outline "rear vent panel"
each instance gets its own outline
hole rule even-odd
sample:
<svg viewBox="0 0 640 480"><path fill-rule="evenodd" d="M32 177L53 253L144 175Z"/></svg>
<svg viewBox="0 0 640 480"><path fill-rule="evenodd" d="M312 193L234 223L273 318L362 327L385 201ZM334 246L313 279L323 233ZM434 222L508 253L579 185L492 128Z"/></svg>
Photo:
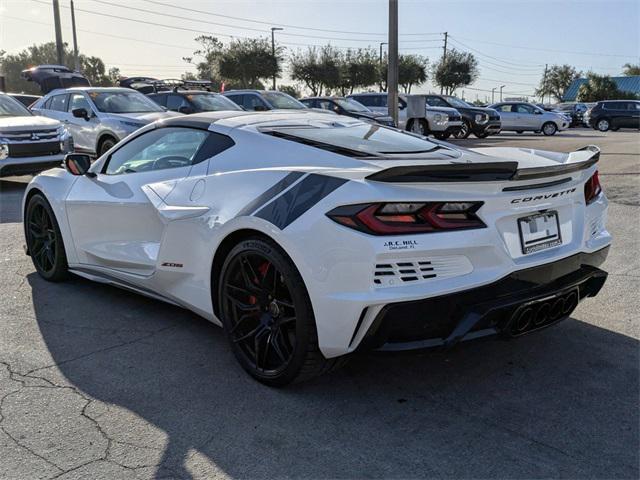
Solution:
<svg viewBox="0 0 640 480"><path fill-rule="evenodd" d="M378 288L400 286L423 283L438 279L444 279L467 274L472 272L473 268L471 263L467 257L463 255L451 255L449 256L435 256L428 258L404 259L398 259L394 261L385 260L375 265L373 280L374 286Z"/></svg>

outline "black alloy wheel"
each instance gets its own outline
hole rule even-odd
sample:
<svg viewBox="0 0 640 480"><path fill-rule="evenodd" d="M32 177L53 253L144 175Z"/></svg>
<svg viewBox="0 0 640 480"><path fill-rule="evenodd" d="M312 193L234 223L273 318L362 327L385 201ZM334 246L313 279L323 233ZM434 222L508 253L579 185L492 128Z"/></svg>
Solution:
<svg viewBox="0 0 640 480"><path fill-rule="evenodd" d="M232 249L224 263L220 279L219 300L221 318L234 354L243 368L256 379L270 386L283 386L293 381L304 380L333 368L338 359L325 359L319 351L314 317L309 298L301 276L288 256L273 242L262 238L253 238L241 242Z"/></svg>
<svg viewBox="0 0 640 480"><path fill-rule="evenodd" d="M471 127L468 121L464 119L461 128L455 134L454 132L454 137L457 139L464 139L468 138L471 132Z"/></svg>
<svg viewBox="0 0 640 480"><path fill-rule="evenodd" d="M68 276L68 267L61 234L53 212L48 203L40 194L36 194L29 201L25 217L25 230L28 250L37 271L44 279L51 281L62 281Z"/></svg>

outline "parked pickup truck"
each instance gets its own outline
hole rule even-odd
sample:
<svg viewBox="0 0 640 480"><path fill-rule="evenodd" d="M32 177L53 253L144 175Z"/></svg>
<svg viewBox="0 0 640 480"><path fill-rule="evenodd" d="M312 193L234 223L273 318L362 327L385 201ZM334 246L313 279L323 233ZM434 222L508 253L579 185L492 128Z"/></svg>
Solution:
<svg viewBox="0 0 640 480"><path fill-rule="evenodd" d="M14 175L33 174L60 165L65 155L73 150L73 140L66 130L59 121L34 115L18 101L6 94L0 92L0 177Z"/></svg>

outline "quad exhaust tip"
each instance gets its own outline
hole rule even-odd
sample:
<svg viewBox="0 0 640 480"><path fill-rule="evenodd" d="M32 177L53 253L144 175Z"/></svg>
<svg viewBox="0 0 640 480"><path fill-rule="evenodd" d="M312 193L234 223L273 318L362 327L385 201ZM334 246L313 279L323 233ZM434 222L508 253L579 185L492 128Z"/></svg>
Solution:
<svg viewBox="0 0 640 480"><path fill-rule="evenodd" d="M537 302L518 309L516 311L508 322L506 330L509 335L516 336L547 326L569 315L576 307L579 301L578 293L574 290L566 294L550 299Z"/></svg>

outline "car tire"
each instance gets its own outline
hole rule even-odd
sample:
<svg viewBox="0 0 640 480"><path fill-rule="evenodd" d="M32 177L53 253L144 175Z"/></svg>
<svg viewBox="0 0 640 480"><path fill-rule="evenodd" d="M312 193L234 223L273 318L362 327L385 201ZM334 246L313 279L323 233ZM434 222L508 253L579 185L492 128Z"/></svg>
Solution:
<svg viewBox="0 0 640 480"><path fill-rule="evenodd" d="M451 135L451 133L434 133L434 137L437 139L442 140L447 140Z"/></svg>
<svg viewBox="0 0 640 480"><path fill-rule="evenodd" d="M419 135L426 136L428 135L429 131L428 125L426 120L422 119L412 119L407 122L406 130Z"/></svg>
<svg viewBox="0 0 640 480"><path fill-rule="evenodd" d="M51 282L59 282L68 278L69 274L66 254L62 236L56 219L53 210L43 195L37 193L30 198L27 205L24 218L27 249L38 274L44 279Z"/></svg>
<svg viewBox="0 0 640 480"><path fill-rule="evenodd" d="M457 131L453 136L457 139L464 139L468 138L471 132L471 127L468 121L463 119L463 123L461 129Z"/></svg>
<svg viewBox="0 0 640 480"><path fill-rule="evenodd" d="M220 315L232 352L244 370L261 383L275 387L284 386L294 381L304 381L337 368L345 363L346 357L326 359L319 350L315 319L309 296L300 273L285 252L271 240L261 237L251 237L240 242L229 252L223 264L219 278L217 295Z"/></svg>
<svg viewBox="0 0 640 480"><path fill-rule="evenodd" d="M602 119L598 119L595 125L595 128L599 131L604 132L608 131L611 127L611 125L609 119L605 118L600 118Z"/></svg>
<svg viewBox="0 0 640 480"><path fill-rule="evenodd" d="M112 137L108 136L109 137L104 137L99 143L99 145L97 151L98 157L102 156L105 153L114 146L117 142L117 140Z"/></svg>
<svg viewBox="0 0 640 480"><path fill-rule="evenodd" d="M481 139L487 138L489 135L489 133L485 131L481 133L477 133L473 134L478 138Z"/></svg>
<svg viewBox="0 0 640 480"><path fill-rule="evenodd" d="M522 130L517 130L516 133L518 134L522 134L525 132Z"/></svg>
<svg viewBox="0 0 640 480"><path fill-rule="evenodd" d="M553 122L546 122L542 127L542 133L546 136L554 136L557 131L557 125Z"/></svg>

